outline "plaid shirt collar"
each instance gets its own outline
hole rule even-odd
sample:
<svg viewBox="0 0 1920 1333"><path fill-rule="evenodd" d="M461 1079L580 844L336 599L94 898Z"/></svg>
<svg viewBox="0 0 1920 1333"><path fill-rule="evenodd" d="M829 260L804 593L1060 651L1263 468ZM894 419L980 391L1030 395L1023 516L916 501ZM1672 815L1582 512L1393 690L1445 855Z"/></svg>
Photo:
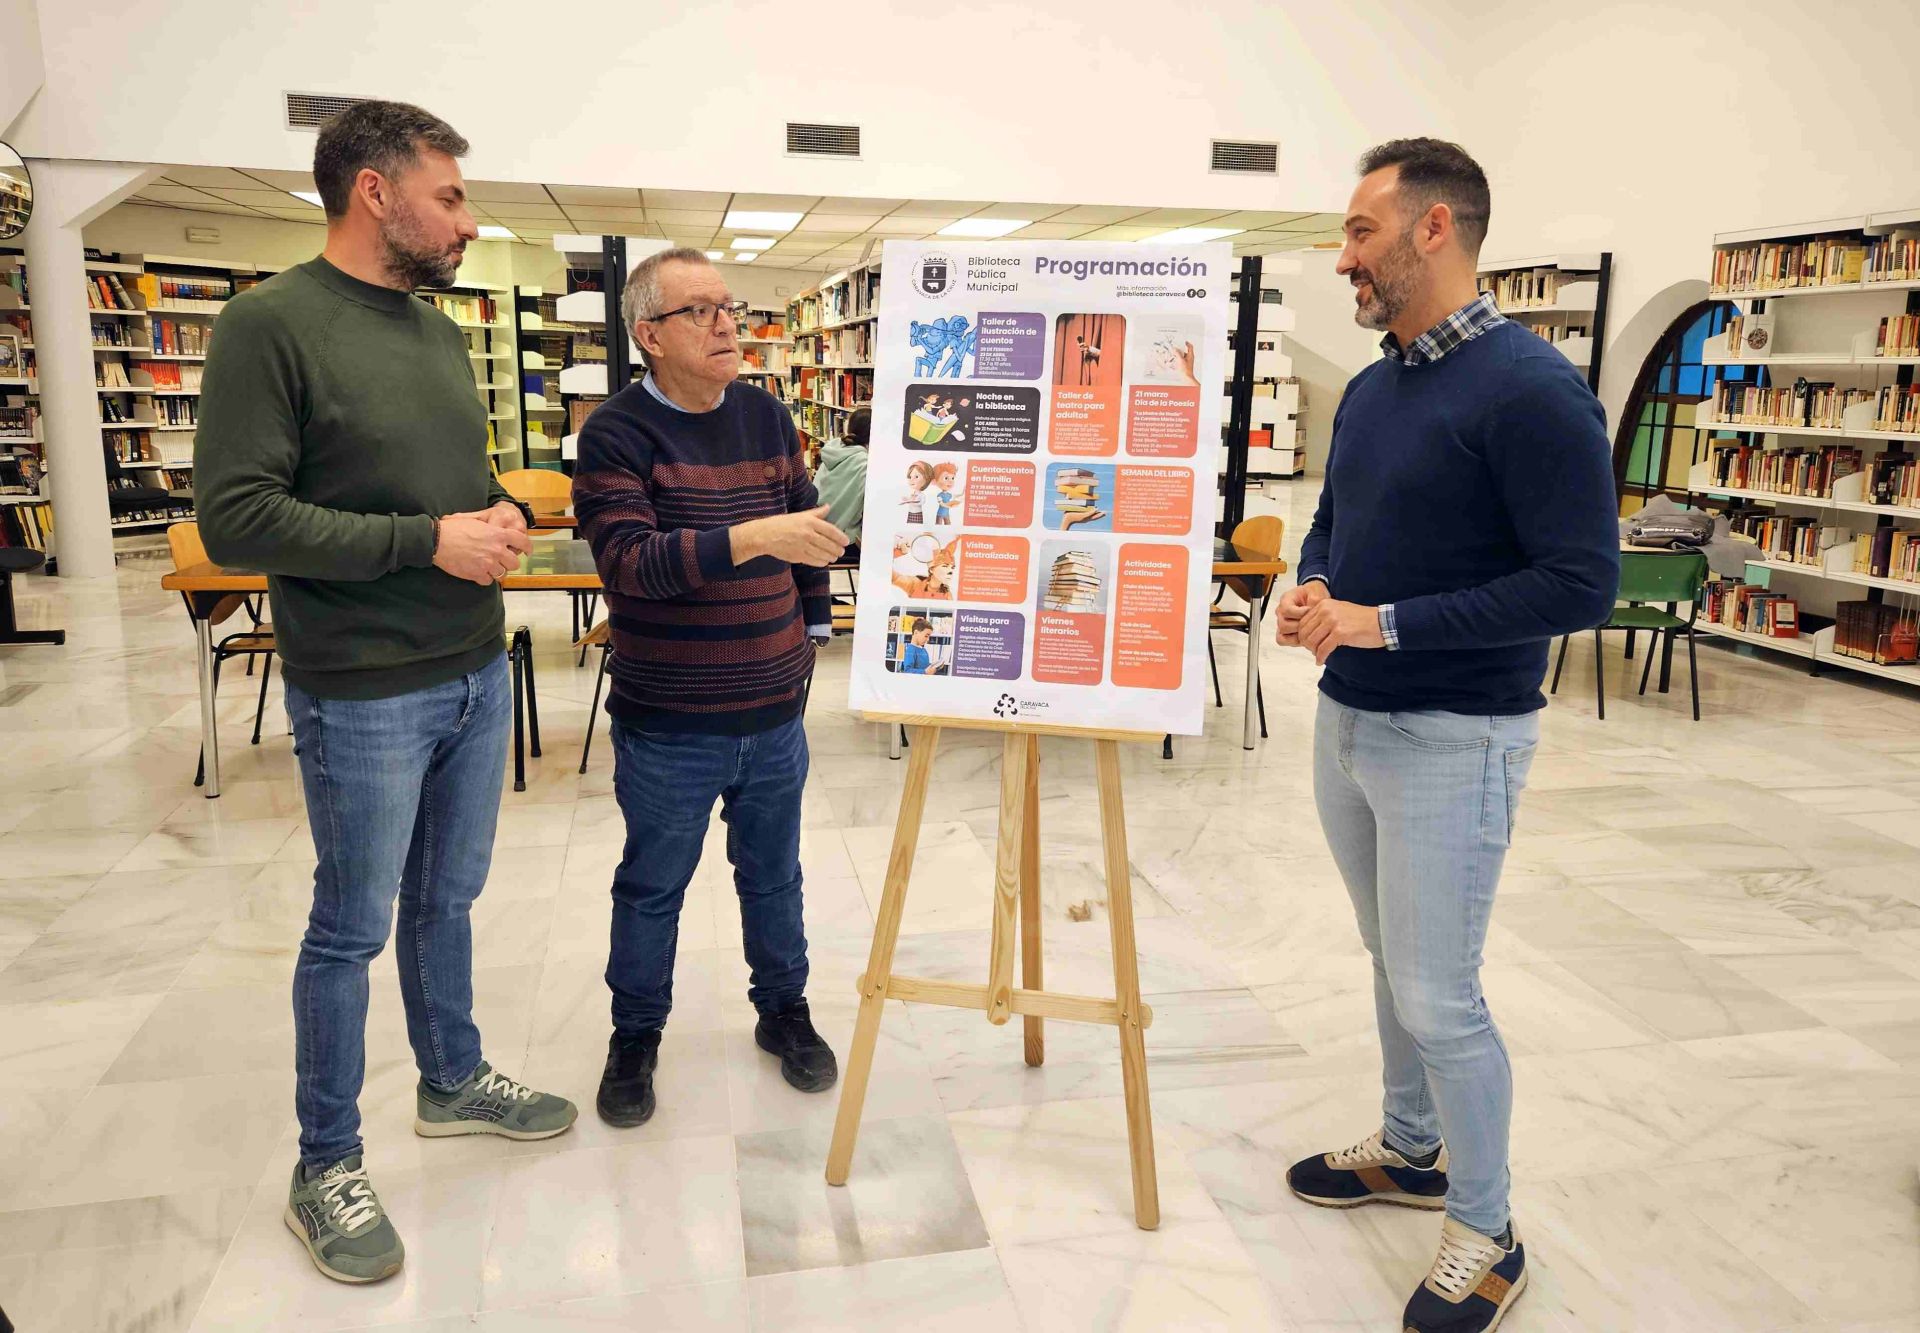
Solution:
<svg viewBox="0 0 1920 1333"><path fill-rule="evenodd" d="M1448 315L1435 326L1414 340L1410 348L1403 350L1394 334L1388 332L1380 343L1383 354L1389 359L1410 366L1417 366L1437 361L1479 335L1508 321L1498 310L1491 293L1482 293L1472 302Z"/></svg>

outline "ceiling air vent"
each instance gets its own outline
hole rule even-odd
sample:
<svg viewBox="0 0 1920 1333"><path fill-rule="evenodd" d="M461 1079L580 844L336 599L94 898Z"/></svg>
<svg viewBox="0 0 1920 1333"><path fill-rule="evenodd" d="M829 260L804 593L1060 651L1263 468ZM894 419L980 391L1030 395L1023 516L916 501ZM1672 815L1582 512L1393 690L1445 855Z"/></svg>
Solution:
<svg viewBox="0 0 1920 1333"><path fill-rule="evenodd" d="M341 95L286 92L284 96L287 128L297 130L317 130L331 118L350 107L371 99Z"/></svg>
<svg viewBox="0 0 1920 1333"><path fill-rule="evenodd" d="M859 126L817 124L788 122L786 126L786 149L789 154L856 158L860 156L861 132Z"/></svg>
<svg viewBox="0 0 1920 1333"><path fill-rule="evenodd" d="M1232 141L1213 140L1211 150L1211 171L1277 175L1278 142Z"/></svg>

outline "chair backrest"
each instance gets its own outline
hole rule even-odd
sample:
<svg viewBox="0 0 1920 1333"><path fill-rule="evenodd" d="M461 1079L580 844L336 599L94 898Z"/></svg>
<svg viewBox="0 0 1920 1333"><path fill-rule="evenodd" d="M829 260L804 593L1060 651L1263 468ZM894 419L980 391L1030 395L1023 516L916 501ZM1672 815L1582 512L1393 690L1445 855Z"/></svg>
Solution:
<svg viewBox="0 0 1920 1333"><path fill-rule="evenodd" d="M197 523L192 521L171 524L167 530L167 540L175 572L201 564L208 563L210 558L199 535ZM246 599L243 594L232 594L218 599L207 618L211 624L221 624L245 605Z"/></svg>
<svg viewBox="0 0 1920 1333"><path fill-rule="evenodd" d="M536 500L569 499L571 495L571 480L566 474L549 469L525 468L506 471L499 474L498 478L503 488L517 500L530 503Z"/></svg>
<svg viewBox="0 0 1920 1333"><path fill-rule="evenodd" d="M1235 552L1245 559L1269 559L1279 557L1283 542L1284 521L1276 515L1260 515L1245 519L1234 528L1230 540ZM1250 605L1269 594L1275 581L1272 577L1233 576L1223 580L1234 593Z"/></svg>
<svg viewBox="0 0 1920 1333"><path fill-rule="evenodd" d="M1617 600L1632 603L1675 603L1696 601L1708 571L1706 556L1698 552L1622 552L1620 559L1620 578Z"/></svg>

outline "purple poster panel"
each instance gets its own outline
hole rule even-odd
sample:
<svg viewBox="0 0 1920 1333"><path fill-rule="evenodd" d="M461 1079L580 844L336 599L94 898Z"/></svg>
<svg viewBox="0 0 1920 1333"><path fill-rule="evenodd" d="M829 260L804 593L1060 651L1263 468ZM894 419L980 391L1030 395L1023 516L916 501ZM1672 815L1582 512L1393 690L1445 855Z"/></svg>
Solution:
<svg viewBox="0 0 1920 1333"><path fill-rule="evenodd" d="M1043 369L1046 321L1043 315L1033 313L982 312L979 323L975 375L985 378L1040 379Z"/></svg>
<svg viewBox="0 0 1920 1333"><path fill-rule="evenodd" d="M1013 680L1021 675L1025 621L1022 613L961 610L957 614L953 676Z"/></svg>

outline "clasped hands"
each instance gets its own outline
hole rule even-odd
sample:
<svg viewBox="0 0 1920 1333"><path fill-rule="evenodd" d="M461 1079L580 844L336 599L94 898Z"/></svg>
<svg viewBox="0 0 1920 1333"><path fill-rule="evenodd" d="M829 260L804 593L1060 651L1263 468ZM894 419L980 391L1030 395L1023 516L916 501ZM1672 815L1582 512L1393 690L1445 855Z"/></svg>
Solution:
<svg viewBox="0 0 1920 1333"><path fill-rule="evenodd" d="M1326 583L1316 579L1286 590L1277 601L1275 642L1282 647L1303 647L1313 654L1317 663L1323 666L1332 652L1339 647L1377 649L1385 647L1377 608L1332 599Z"/></svg>
<svg viewBox="0 0 1920 1333"><path fill-rule="evenodd" d="M491 586L519 567L520 556L533 549L525 518L518 506L505 499L484 510L449 514L438 520L438 539L432 564L454 577L483 586Z"/></svg>

